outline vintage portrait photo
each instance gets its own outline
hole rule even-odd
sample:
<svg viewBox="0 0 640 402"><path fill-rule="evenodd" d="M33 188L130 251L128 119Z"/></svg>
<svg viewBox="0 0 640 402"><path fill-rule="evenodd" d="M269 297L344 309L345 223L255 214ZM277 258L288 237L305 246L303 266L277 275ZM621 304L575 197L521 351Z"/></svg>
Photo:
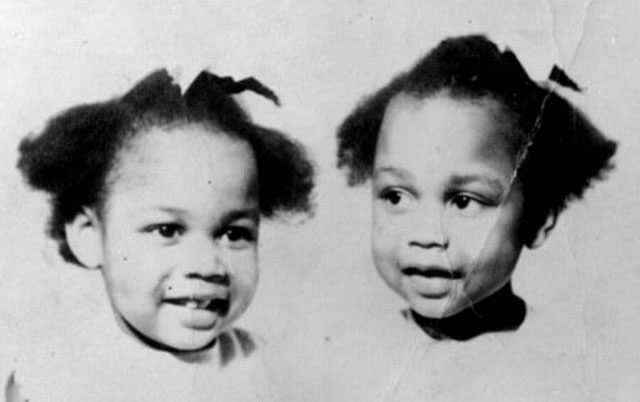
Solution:
<svg viewBox="0 0 640 402"><path fill-rule="evenodd" d="M3 290L0 294L0 397L7 401L630 401L640 396L640 185L639 162L640 58L640 5L630 0L291 1L8 1L0 5L0 212Z"/></svg>

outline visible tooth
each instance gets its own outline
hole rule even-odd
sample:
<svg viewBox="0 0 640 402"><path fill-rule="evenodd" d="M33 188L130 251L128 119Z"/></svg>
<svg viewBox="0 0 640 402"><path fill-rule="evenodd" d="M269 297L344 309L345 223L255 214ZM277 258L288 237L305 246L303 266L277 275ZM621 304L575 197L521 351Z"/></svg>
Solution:
<svg viewBox="0 0 640 402"><path fill-rule="evenodd" d="M205 300L200 301L199 306L199 308L208 308L212 301L212 299L207 299Z"/></svg>
<svg viewBox="0 0 640 402"><path fill-rule="evenodd" d="M188 301L185 305L186 308L191 309L195 309L199 306L198 305L196 301Z"/></svg>

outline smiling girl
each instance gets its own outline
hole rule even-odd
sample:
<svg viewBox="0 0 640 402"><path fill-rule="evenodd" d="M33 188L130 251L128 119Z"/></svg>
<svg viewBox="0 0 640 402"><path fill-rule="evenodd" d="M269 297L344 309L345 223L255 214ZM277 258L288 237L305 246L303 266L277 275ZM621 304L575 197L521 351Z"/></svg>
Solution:
<svg viewBox="0 0 640 402"><path fill-rule="evenodd" d="M259 343L251 333L231 326L246 309L255 293L258 279L257 247L260 218L286 212L309 212L313 170L302 147L279 132L254 124L230 95L248 88L278 103L274 93L254 79L236 82L203 71L183 94L164 69L150 74L124 96L105 102L74 107L53 118L40 135L22 141L18 166L31 186L50 193L52 210L48 234L58 242L60 255L70 263L101 271L112 313L103 319L113 322L104 332L79 337L70 348L46 347L23 360L7 385L9 400L261 400L268 397L260 372Z"/></svg>

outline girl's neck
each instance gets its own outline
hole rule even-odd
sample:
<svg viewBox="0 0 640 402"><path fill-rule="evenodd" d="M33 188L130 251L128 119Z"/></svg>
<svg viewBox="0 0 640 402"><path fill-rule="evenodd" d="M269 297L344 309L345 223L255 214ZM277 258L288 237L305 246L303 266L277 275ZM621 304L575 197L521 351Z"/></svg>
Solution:
<svg viewBox="0 0 640 402"><path fill-rule="evenodd" d="M463 341L471 339L479 335L490 332L512 331L518 329L526 317L526 304L522 299L513 293L510 282L492 295L464 310L452 316L443 318L430 318L421 316L411 309L410 313L413 321L425 332L434 339L451 339Z"/></svg>

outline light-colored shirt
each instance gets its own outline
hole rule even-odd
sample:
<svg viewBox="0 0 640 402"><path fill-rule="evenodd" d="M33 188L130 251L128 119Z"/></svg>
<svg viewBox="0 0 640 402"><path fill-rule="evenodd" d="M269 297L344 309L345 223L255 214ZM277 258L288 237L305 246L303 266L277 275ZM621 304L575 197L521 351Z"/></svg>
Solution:
<svg viewBox="0 0 640 402"><path fill-rule="evenodd" d="M583 401L589 399L588 375L585 371L586 345L583 332L571 330L573 324L563 326L535 310L530 311L523 325L518 330L482 334L468 341L434 340L400 312L386 318L370 320L362 316L354 317L334 326L324 325L292 337L288 342L282 342L274 370L281 373L277 376L288 380L278 385L284 400L327 401L494 401L498 400L519 401Z"/></svg>
<svg viewBox="0 0 640 402"><path fill-rule="evenodd" d="M19 339L18 356L14 361L13 376L9 382L9 392L29 401L258 401L272 400L268 380L262 361L262 341L247 331L232 327L219 335L213 347L194 358L187 360L168 352L151 348L123 331L117 324L106 297L87 302L91 307L83 306L81 314L71 311L74 303L80 303L79 300L56 301L63 311L54 317L50 335L41 332L32 338ZM101 286L100 277L88 280L69 277L69 285ZM88 272L79 272L89 277L96 275Z"/></svg>

